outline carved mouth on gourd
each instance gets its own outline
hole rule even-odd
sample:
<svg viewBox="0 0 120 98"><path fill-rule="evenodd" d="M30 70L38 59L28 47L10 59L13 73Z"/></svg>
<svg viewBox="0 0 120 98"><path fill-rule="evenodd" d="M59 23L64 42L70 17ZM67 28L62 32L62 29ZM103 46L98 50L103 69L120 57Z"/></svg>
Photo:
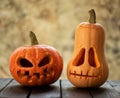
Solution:
<svg viewBox="0 0 120 98"><path fill-rule="evenodd" d="M51 77L54 73L53 71L50 75L50 73L43 74L37 73L32 73L34 74L30 75L29 71L25 71L23 73L20 69L18 72L17 70L17 74L19 78L24 78L25 77L29 80L33 77L39 80L39 79L43 77L47 78Z"/></svg>
<svg viewBox="0 0 120 98"><path fill-rule="evenodd" d="M36 72L31 74L31 72L29 71L18 70L17 73L18 77L22 79L24 78L28 80L28 81L32 79L40 80L41 79L45 78L49 78L53 76L54 76L54 72L52 68L47 68L43 69L42 75L40 72ZM23 68L26 69L28 68L32 68L34 65L27 59L23 58L19 58L18 61L18 65ZM48 54L47 57L46 55L38 65L38 67L42 67L47 65L47 63L48 65L51 59Z"/></svg>
<svg viewBox="0 0 120 98"><path fill-rule="evenodd" d="M98 61L97 54L94 48L91 47L88 52L88 59L87 57L88 61L87 63L89 63L89 67L91 68L98 69L100 66L99 59ZM79 66L84 67L80 65L82 65L86 63L85 61L84 63L85 59L85 50L86 52L85 48L82 48L79 53L76 57L74 61L73 62L74 67L81 67ZM88 77L95 78L93 77L98 78L100 78L100 76L95 74L96 73L92 73L92 76L89 72L88 70L86 73L83 73L83 71L78 72L74 70L75 71L71 71L70 69L70 75L74 76L75 77L81 77L79 78L84 77Z"/></svg>
<svg viewBox="0 0 120 98"><path fill-rule="evenodd" d="M70 75L74 76L74 77L78 76L79 77L87 77L85 78L89 77L93 78L94 76L96 78L100 76L97 75L89 75L88 72L85 74L83 74L82 70L81 73L76 73L76 71L72 72L70 70Z"/></svg>
<svg viewBox="0 0 120 98"><path fill-rule="evenodd" d="M28 79L29 77L29 79L34 76L35 77L38 79L40 78L40 74L39 73L35 73L32 75L29 74L29 71L25 71L23 72L20 70L18 71L17 72L18 77L23 78L21 77L27 76Z"/></svg>

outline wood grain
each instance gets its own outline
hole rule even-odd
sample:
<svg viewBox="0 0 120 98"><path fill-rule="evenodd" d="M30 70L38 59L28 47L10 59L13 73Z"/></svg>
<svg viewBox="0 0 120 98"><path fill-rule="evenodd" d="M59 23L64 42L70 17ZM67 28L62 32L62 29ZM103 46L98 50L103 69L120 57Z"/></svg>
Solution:
<svg viewBox="0 0 120 98"><path fill-rule="evenodd" d="M62 89L62 98L91 98L91 94L90 96L88 89L77 88L72 85L71 83L66 80L62 80L64 81L61 81Z"/></svg>
<svg viewBox="0 0 120 98"><path fill-rule="evenodd" d="M32 88L32 91L30 95L30 98L61 98L60 89L60 82L58 81L53 84L49 86L43 87Z"/></svg>
<svg viewBox="0 0 120 98"><path fill-rule="evenodd" d="M24 87L19 84L14 80L13 80L9 83L10 84L6 86L0 93L0 98L27 98L28 95L31 89L28 87ZM1 80L1 79L0 78L0 80Z"/></svg>
<svg viewBox="0 0 120 98"><path fill-rule="evenodd" d="M101 87L97 88L88 88L84 89L82 88L78 88L74 86L67 80L59 80L49 86L39 87L28 87L22 86L17 82L13 79L10 79L0 78L0 98L120 98L120 81L114 80L110 80L104 83Z"/></svg>
<svg viewBox="0 0 120 98"><path fill-rule="evenodd" d="M116 91L110 84L108 80L105 84L104 84L99 88L94 89L90 89L91 94L93 97L94 98L120 98L120 93L119 95L120 91L120 89L119 90L119 91ZM120 87L120 86L119 84L119 89Z"/></svg>
<svg viewBox="0 0 120 98"><path fill-rule="evenodd" d="M8 79L2 78L0 80L0 93L5 87L12 79L10 79L6 78Z"/></svg>

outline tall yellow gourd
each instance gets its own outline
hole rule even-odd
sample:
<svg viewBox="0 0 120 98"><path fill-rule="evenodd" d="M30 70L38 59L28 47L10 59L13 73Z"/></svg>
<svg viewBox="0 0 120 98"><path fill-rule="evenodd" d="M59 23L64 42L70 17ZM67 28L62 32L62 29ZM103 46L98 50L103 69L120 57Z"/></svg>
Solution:
<svg viewBox="0 0 120 98"><path fill-rule="evenodd" d="M103 27L98 23L96 23L96 17L94 9L89 10L90 16L89 22L83 22L78 25L76 29L75 36L74 49L73 54L69 62L67 69L67 76L70 82L74 85L78 87L83 87L81 88L90 87L98 87L102 85L107 79L109 72L109 71L105 56L104 51L105 33Z"/></svg>

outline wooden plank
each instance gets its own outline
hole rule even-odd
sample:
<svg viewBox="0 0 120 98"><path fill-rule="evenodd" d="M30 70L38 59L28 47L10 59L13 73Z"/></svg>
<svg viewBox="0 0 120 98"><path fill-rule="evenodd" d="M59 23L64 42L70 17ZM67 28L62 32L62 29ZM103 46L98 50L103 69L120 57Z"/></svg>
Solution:
<svg viewBox="0 0 120 98"><path fill-rule="evenodd" d="M60 91L60 82L59 81L61 80L58 80L58 81L49 86L45 87L41 87L33 88L31 94L30 93L30 98L61 98Z"/></svg>
<svg viewBox="0 0 120 98"><path fill-rule="evenodd" d="M93 89L94 88L86 89L82 89L74 87L70 82L66 80L58 81L47 87L39 87L35 88L29 87L24 87L22 86L14 80L12 79L6 79L0 78L0 98L30 98L28 97L33 98L120 98L120 81L108 81L103 85L99 88Z"/></svg>
<svg viewBox="0 0 120 98"><path fill-rule="evenodd" d="M6 86L0 93L0 98L27 98L29 91L30 93L30 88L28 87L24 87L19 84L14 80L12 81L10 82L12 83L8 83L10 84Z"/></svg>
<svg viewBox="0 0 120 98"><path fill-rule="evenodd" d="M74 87L69 81L65 80L63 81L61 81L62 91L62 98L92 98L88 90L89 89L85 89Z"/></svg>
<svg viewBox="0 0 120 98"><path fill-rule="evenodd" d="M113 80L109 81L109 83L114 89L114 90L120 94L120 81L116 80ZM119 94L119 96L120 96L120 95Z"/></svg>
<svg viewBox="0 0 120 98"><path fill-rule="evenodd" d="M0 78L0 92L5 88L12 79L4 78Z"/></svg>
<svg viewBox="0 0 120 98"><path fill-rule="evenodd" d="M115 90L114 89L109 83L108 80L106 83L99 88L94 89L90 89L91 94L93 98L120 98L120 92L119 92Z"/></svg>
<svg viewBox="0 0 120 98"><path fill-rule="evenodd" d="M120 80L109 80L108 83L109 81L110 85L115 86L119 86L120 88Z"/></svg>

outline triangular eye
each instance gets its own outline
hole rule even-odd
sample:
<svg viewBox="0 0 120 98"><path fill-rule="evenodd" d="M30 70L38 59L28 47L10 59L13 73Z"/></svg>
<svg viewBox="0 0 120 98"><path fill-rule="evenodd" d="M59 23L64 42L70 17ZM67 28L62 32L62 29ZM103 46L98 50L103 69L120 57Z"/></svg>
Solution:
<svg viewBox="0 0 120 98"><path fill-rule="evenodd" d="M22 67L33 67L32 63L28 60L24 58L20 58L18 61L19 65Z"/></svg>
<svg viewBox="0 0 120 98"><path fill-rule="evenodd" d="M40 62L38 65L40 67L50 63L51 59L49 55L46 55Z"/></svg>
<svg viewBox="0 0 120 98"><path fill-rule="evenodd" d="M88 61L91 66L94 67L99 67L100 66L97 56L97 54L93 48L90 48L89 51Z"/></svg>
<svg viewBox="0 0 120 98"><path fill-rule="evenodd" d="M79 53L74 60L73 65L78 66L82 65L84 62L85 54L85 50L86 49L82 48Z"/></svg>

